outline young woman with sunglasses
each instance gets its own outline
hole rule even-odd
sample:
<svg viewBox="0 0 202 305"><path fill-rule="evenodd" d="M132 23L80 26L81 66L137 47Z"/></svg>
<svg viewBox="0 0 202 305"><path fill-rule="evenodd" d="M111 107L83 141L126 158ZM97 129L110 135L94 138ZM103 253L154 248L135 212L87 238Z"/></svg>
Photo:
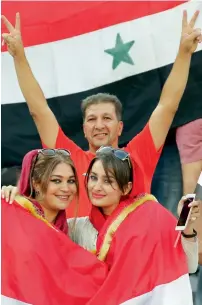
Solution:
<svg viewBox="0 0 202 305"><path fill-rule="evenodd" d="M77 245L68 238L68 226L66 218L66 209L74 197L78 195L78 181L76 172L68 151L59 149L55 150L44 149L29 152L23 159L22 170L18 187L20 194L15 197L13 205L8 205L4 199L2 201L2 235L1 242L2 271L1 284L2 302L6 304L31 304L40 305L44 304L55 305L67 304L72 305L82 305L87 303L100 287L107 275L107 269L104 263L98 260L95 255ZM82 283L75 288L75 283ZM74 218L70 222L74 225Z"/></svg>
<svg viewBox="0 0 202 305"><path fill-rule="evenodd" d="M187 269L187 259L188 257L189 272L196 272L198 264L198 244L196 238L197 233L193 229L193 222L199 215L199 202L194 202L189 205L193 207L190 221L181 236L175 231L176 221L175 217L160 204L156 200L152 195L142 194L134 197L133 183L136 179L129 153L109 147L103 147L98 150L88 169L86 176L86 189L92 205L92 210L89 218L77 218L72 238L75 242L89 249L94 249L98 258L106 263L110 271L105 283L97 293L90 304L94 304L107 295L112 295L114 301L105 304L119 304L126 301L130 297L134 297L134 304L187 304L192 304L192 294ZM178 210L182 210L183 198L178 205ZM115 303L117 299L121 303Z"/></svg>
<svg viewBox="0 0 202 305"><path fill-rule="evenodd" d="M70 203L78 194L78 180L76 171L73 163L70 157L69 151L62 149L55 150L53 149L44 149L40 150L34 150L27 153L23 160L21 173L18 185L19 195L15 197L15 201L28 210L35 216L54 225L58 229L67 234L68 230L68 227L66 219L66 209Z"/></svg>

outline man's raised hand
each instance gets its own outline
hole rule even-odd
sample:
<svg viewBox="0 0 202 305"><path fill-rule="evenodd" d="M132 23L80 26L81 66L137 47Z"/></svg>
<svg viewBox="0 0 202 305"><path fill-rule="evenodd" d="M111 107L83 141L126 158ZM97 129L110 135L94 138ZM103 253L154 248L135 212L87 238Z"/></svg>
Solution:
<svg viewBox="0 0 202 305"><path fill-rule="evenodd" d="M1 16L1 18L9 33L3 33L2 35L4 43L7 45L8 52L14 57L17 57L24 56L24 49L21 36L20 23L20 14L18 13L16 13L16 18L15 27L13 26L5 16Z"/></svg>
<svg viewBox="0 0 202 305"><path fill-rule="evenodd" d="M198 45L198 43L201 43L202 41L201 29L199 28L194 28L197 18L199 14L199 11L196 11L189 22L188 23L187 16L187 11L184 11L183 13L182 26L182 32L180 44L180 51L192 54L196 49Z"/></svg>

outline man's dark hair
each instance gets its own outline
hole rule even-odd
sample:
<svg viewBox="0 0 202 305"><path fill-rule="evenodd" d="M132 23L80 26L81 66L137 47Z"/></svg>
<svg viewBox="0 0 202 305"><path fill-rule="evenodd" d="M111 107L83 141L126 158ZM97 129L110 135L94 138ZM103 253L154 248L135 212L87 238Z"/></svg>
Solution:
<svg viewBox="0 0 202 305"><path fill-rule="evenodd" d="M81 104L81 108L83 117L83 119L85 119L86 111L86 109L93 105L104 103L110 103L113 105L114 105L117 118L120 122L122 119L122 105L119 99L114 95L109 94L105 93L97 93L99 94L92 95L83 100Z"/></svg>

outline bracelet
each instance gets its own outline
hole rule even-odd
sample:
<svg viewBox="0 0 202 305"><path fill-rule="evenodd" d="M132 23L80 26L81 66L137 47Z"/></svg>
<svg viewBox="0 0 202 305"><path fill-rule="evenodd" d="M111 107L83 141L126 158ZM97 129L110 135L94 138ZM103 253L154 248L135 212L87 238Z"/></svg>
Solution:
<svg viewBox="0 0 202 305"><path fill-rule="evenodd" d="M193 234L186 234L182 231L181 233L183 237L188 238L192 238L197 236L197 231L193 229Z"/></svg>

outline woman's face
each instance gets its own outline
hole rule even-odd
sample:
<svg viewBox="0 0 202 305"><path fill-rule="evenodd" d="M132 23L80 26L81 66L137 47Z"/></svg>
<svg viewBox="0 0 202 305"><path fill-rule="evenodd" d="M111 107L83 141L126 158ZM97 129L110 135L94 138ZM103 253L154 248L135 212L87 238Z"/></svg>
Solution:
<svg viewBox="0 0 202 305"><path fill-rule="evenodd" d="M63 210L67 208L73 199L77 192L77 187L75 182L76 180L74 173L70 165L68 165L64 163L59 163L55 168L52 173L50 177L46 194L43 197L43 205L48 209L56 211Z"/></svg>
<svg viewBox="0 0 202 305"><path fill-rule="evenodd" d="M101 160L97 160L93 165L89 176L88 183L88 191L89 197L91 202L94 206L101 207L105 215L110 215L117 206L119 204L121 196L123 195L113 175L114 174L109 173L110 182L105 173Z"/></svg>

